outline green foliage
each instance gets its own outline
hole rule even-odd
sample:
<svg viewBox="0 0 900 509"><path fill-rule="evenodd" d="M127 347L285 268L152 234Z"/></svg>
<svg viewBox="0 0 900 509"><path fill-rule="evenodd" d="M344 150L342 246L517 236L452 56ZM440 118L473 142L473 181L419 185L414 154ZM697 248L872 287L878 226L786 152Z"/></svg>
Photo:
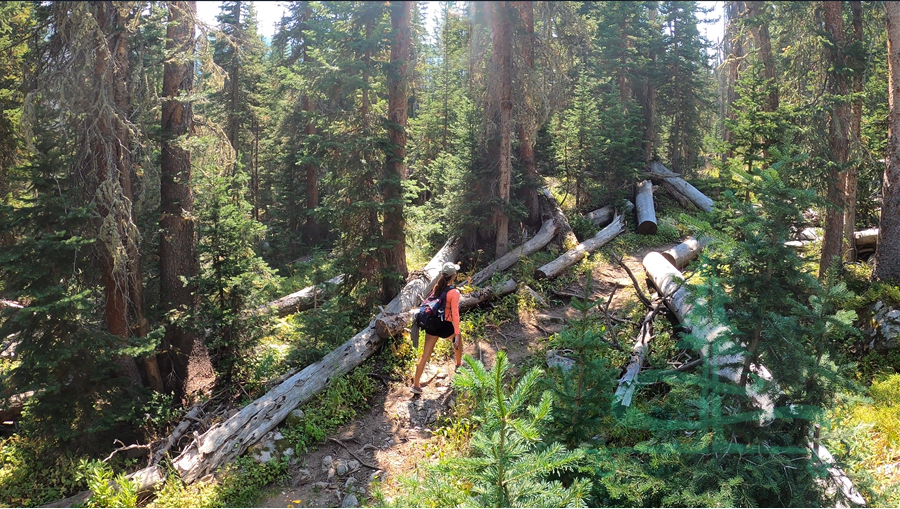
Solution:
<svg viewBox="0 0 900 509"><path fill-rule="evenodd" d="M79 477L79 462L71 453L55 448L49 448L45 442L20 435L14 435L0 441L0 505L7 507L33 507L73 495L86 488L86 483L83 477Z"/></svg>
<svg viewBox="0 0 900 509"><path fill-rule="evenodd" d="M285 436L295 447L297 451L306 451L325 438L339 427L355 417L360 409L365 407L369 397L374 394L376 387L375 383L369 376L371 368L367 366L360 366L346 375L333 380L327 389L301 407L306 416L297 427L283 430Z"/></svg>
<svg viewBox="0 0 900 509"><path fill-rule="evenodd" d="M553 376L549 384L554 395L550 436L557 437L571 449L595 437L608 421L611 388L615 385L616 370L609 360L609 332L605 326L593 323L588 314L592 308L605 305L601 300L593 303L573 298L570 305L578 312L578 318L573 320L559 333L553 336L551 346L575 361L569 370L557 365L552 371ZM590 277L584 295L590 295Z"/></svg>
<svg viewBox="0 0 900 509"><path fill-rule="evenodd" d="M87 479L88 488L92 493L85 507L110 508L120 508L137 507L138 493L136 484L121 473L116 475L107 464L97 461L82 461L79 466L80 473Z"/></svg>
<svg viewBox="0 0 900 509"><path fill-rule="evenodd" d="M149 507L256 507L264 500L270 486L283 481L289 477L288 464L286 460L273 460L264 464L260 464L248 456L242 456L233 463L226 466L218 474L219 481L198 481L186 486L174 472L166 480Z"/></svg>
<svg viewBox="0 0 900 509"><path fill-rule="evenodd" d="M400 502L415 505L501 507L535 506L550 507L580 507L591 484L582 479L576 479L566 486L553 475L575 471L584 460L583 450L568 451L558 443L541 444L541 428L550 416L552 397L547 390L538 397L536 393L541 370L533 369L520 378L514 386L507 388L506 373L509 366L504 352L500 351L490 372L479 362L466 355L465 366L454 379L454 387L474 397L475 409L473 420L479 425L470 442L471 456L449 458L427 468L430 472L420 487Z"/></svg>

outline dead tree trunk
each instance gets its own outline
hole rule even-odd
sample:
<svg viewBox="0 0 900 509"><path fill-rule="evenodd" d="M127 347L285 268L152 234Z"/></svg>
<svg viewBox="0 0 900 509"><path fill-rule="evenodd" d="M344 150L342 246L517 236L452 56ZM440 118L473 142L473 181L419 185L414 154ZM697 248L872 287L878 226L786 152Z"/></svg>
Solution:
<svg viewBox="0 0 900 509"><path fill-rule="evenodd" d="M678 174L671 171L658 162L652 162L648 170L648 176L655 180L660 180L664 186L670 186L699 209L708 212L712 211L714 204L712 200L683 179Z"/></svg>
<svg viewBox="0 0 900 509"><path fill-rule="evenodd" d="M262 314L272 310L280 317L314 308L320 303L331 296L340 284L342 284L345 276L342 274L323 282L322 284L308 287L270 302L257 308L255 313Z"/></svg>
<svg viewBox="0 0 900 509"><path fill-rule="evenodd" d="M611 205L609 205L590 212L584 215L585 218L591 221L598 226L603 227L609 224L615 216L617 210ZM624 215L631 213L634 209L634 205L631 201L626 201L623 210L620 212Z"/></svg>
<svg viewBox="0 0 900 509"><path fill-rule="evenodd" d="M635 201L638 225L637 226L637 232L644 235L655 235L658 229L653 198L653 187L651 181L646 180L637 184L636 188Z"/></svg>
<svg viewBox="0 0 900 509"><path fill-rule="evenodd" d="M589 254L609 242L625 230L624 216L617 216L611 224L599 232L593 237L578 245L551 262L539 268L535 272L535 277L539 279L555 277L561 273L566 269L584 258Z"/></svg>
<svg viewBox="0 0 900 509"><path fill-rule="evenodd" d="M885 2L888 63L888 101L889 105L888 126L889 142L887 146L886 163L883 175L882 198L882 207L879 226L880 236L875 258L874 280L900 282L900 105L898 101L900 97L900 4L893 2Z"/></svg>
<svg viewBox="0 0 900 509"><path fill-rule="evenodd" d="M558 223L552 219L545 221L541 229L530 239L517 248L496 260L473 276L469 284L473 286L480 286L491 278L494 273L506 270L517 262L522 257L527 256L545 247L552 239L558 229Z"/></svg>
<svg viewBox="0 0 900 509"><path fill-rule="evenodd" d="M542 214L546 217L551 217L557 224L559 229L557 234L560 240L560 244L564 246L569 245L577 245L578 241L566 217L558 203L547 188L541 188L542 204Z"/></svg>
<svg viewBox="0 0 900 509"><path fill-rule="evenodd" d="M703 306L707 302L701 297L691 295L682 285L683 275L658 252L650 252L642 261L648 277L664 300L667 306L680 322L691 328L694 336L703 340L708 346L700 352L707 361L713 364L719 375L737 384L740 380L745 359L743 355L738 354L710 356L711 345L717 341L719 351L729 351L734 345L729 339L722 337L728 331L724 326L690 315L694 305ZM746 386L746 391L756 407L763 411L763 419L770 420L774 415L774 404L770 396L759 392L751 386ZM772 380L772 374L763 365L753 365L750 370L757 376L768 381Z"/></svg>
<svg viewBox="0 0 900 509"><path fill-rule="evenodd" d="M661 253L663 257L667 259L677 269L681 270L691 261L697 258L700 252L708 243L708 239L702 236L700 240L690 237L682 243L666 251Z"/></svg>
<svg viewBox="0 0 900 509"><path fill-rule="evenodd" d="M653 331L652 327L654 319L659 310L659 305L657 304L646 314L642 322L639 334L632 352L632 356L623 376L620 379L613 399L625 407L630 406L634 393L637 388L637 378L649 350L649 344L652 337Z"/></svg>

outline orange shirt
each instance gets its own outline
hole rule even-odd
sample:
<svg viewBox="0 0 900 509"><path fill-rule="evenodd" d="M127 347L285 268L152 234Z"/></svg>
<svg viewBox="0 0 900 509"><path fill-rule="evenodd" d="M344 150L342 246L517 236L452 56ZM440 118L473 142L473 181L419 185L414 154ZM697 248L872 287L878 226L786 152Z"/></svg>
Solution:
<svg viewBox="0 0 900 509"><path fill-rule="evenodd" d="M453 322L455 334L460 334L460 316L459 309L460 291L454 288L448 291L447 293L444 316L445 321Z"/></svg>

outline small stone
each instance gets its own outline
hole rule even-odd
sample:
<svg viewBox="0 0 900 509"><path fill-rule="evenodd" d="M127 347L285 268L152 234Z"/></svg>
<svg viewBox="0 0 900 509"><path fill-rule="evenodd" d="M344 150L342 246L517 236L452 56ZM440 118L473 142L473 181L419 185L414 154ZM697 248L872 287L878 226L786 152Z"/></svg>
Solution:
<svg viewBox="0 0 900 509"><path fill-rule="evenodd" d="M297 408L290 412L290 413L285 420L285 425L289 428L294 428L300 425L305 419L305 414L302 409Z"/></svg>
<svg viewBox="0 0 900 509"><path fill-rule="evenodd" d="M371 483L375 481L379 481L383 480L384 471L382 470L378 470L370 474L368 482Z"/></svg>
<svg viewBox="0 0 900 509"><path fill-rule="evenodd" d="M322 467L324 471L326 471L333 466L333 459L329 454L322 459Z"/></svg>
<svg viewBox="0 0 900 509"><path fill-rule="evenodd" d="M288 448L283 452L283 456L289 458L293 457L295 452L293 448Z"/></svg>
<svg viewBox="0 0 900 509"><path fill-rule="evenodd" d="M346 508L354 508L359 506L359 502L357 497L351 493L346 496L343 500L341 507Z"/></svg>
<svg viewBox="0 0 900 509"><path fill-rule="evenodd" d="M318 489L325 490L323 489L327 489L330 487L330 483L326 482L315 482L313 486Z"/></svg>
<svg viewBox="0 0 900 509"><path fill-rule="evenodd" d="M447 378L448 376L448 374L442 371L437 374L437 379L442 380Z"/></svg>
<svg viewBox="0 0 900 509"><path fill-rule="evenodd" d="M348 488L346 489L352 488L356 485L357 481L357 479L356 478L351 476L352 477L348 477L344 484L344 488Z"/></svg>
<svg viewBox="0 0 900 509"><path fill-rule="evenodd" d="M312 476L310 471L307 469L299 469L297 472L297 478L299 482L304 482L310 480Z"/></svg>
<svg viewBox="0 0 900 509"><path fill-rule="evenodd" d="M332 479L336 474L336 469L333 467L328 469L328 479Z"/></svg>
<svg viewBox="0 0 900 509"><path fill-rule="evenodd" d="M341 476L345 475L349 472L349 468L347 463L339 460L338 462L335 462L335 468L337 475Z"/></svg>
<svg viewBox="0 0 900 509"><path fill-rule="evenodd" d="M349 472L353 472L357 471L360 467L361 466L359 461L355 460L350 460L347 465L348 467Z"/></svg>

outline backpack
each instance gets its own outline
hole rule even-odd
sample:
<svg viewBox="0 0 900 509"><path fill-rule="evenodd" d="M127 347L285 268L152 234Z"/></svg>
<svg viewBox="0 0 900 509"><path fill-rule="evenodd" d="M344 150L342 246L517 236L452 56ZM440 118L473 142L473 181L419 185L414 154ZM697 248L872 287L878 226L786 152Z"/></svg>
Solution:
<svg viewBox="0 0 900 509"><path fill-rule="evenodd" d="M440 296L430 295L422 304L415 318L416 324L421 328L427 331L436 329L444 319L447 293L455 287L450 285L443 290Z"/></svg>

